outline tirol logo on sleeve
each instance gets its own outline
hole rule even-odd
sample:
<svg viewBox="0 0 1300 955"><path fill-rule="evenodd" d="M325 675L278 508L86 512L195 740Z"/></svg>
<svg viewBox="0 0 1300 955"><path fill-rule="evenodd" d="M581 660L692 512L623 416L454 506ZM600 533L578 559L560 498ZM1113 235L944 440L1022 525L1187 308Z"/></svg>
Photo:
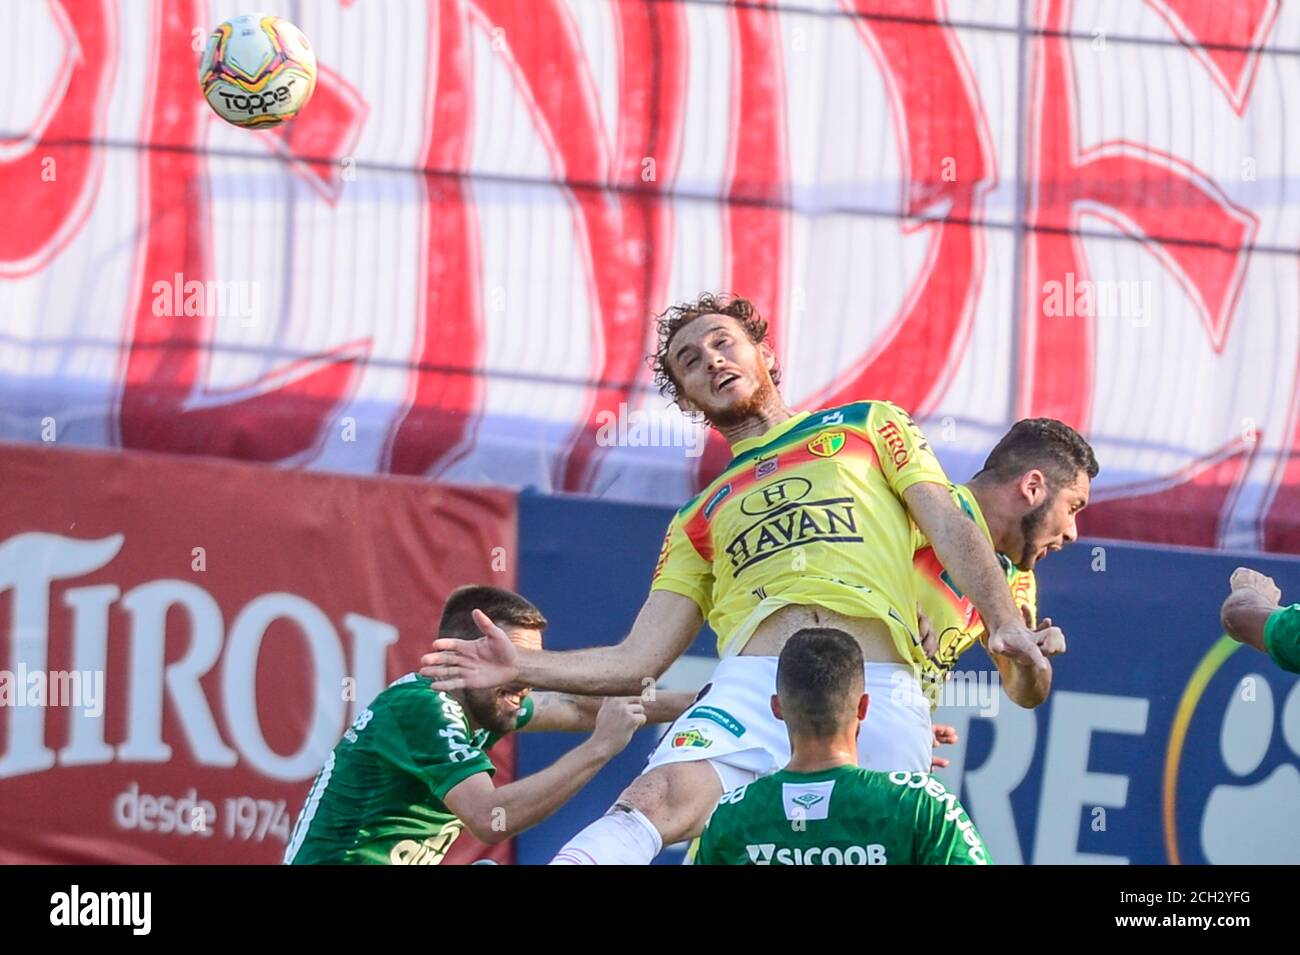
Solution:
<svg viewBox="0 0 1300 955"><path fill-rule="evenodd" d="M892 457L895 467L901 469L908 463L909 455L906 442L898 426L892 422L887 422L876 429L878 434L884 439L887 448Z"/></svg>

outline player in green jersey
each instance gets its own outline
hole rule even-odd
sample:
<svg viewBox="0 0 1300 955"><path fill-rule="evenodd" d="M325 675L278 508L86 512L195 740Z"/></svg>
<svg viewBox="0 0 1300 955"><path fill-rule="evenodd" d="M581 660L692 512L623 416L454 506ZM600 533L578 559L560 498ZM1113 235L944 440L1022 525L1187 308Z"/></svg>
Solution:
<svg viewBox="0 0 1300 955"><path fill-rule="evenodd" d="M780 655L771 712L786 723L793 757L784 769L724 794L702 834L696 864L767 865L990 864L988 851L961 803L937 779L922 771L873 772L857 767L857 734L867 711L861 647L847 633L829 628L807 628L791 636Z"/></svg>
<svg viewBox="0 0 1300 955"><path fill-rule="evenodd" d="M1221 623L1230 637L1267 654L1276 665L1287 672L1300 673L1300 604L1281 607L1281 592L1272 579L1256 571L1243 567L1235 570L1230 579L1231 592L1221 607Z"/></svg>
<svg viewBox="0 0 1300 955"><path fill-rule="evenodd" d="M532 694L520 685L451 692L434 691L428 679L411 672L392 683L357 716L315 779L286 849L285 862L297 864L439 864L463 829L468 828L482 843L497 844L549 816L591 779L606 762L624 748L637 728L647 722L671 722L693 700L691 694L660 692L654 700L581 698L551 693ZM439 633L471 639L495 621L522 648L539 649L546 620L537 608L518 594L492 587L462 587L448 598ZM592 736L544 770L498 788L491 781L495 769L486 752L512 730L593 730Z"/></svg>

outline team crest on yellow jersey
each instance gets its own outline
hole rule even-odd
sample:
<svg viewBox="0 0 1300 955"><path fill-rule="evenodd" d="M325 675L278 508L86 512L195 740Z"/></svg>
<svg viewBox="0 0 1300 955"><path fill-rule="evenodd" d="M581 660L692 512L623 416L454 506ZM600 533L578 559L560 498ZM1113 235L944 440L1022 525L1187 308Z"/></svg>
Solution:
<svg viewBox="0 0 1300 955"><path fill-rule="evenodd" d="M846 438L845 433L840 431L826 432L819 435L807 444L808 451L817 456L827 458L835 455L843 448Z"/></svg>

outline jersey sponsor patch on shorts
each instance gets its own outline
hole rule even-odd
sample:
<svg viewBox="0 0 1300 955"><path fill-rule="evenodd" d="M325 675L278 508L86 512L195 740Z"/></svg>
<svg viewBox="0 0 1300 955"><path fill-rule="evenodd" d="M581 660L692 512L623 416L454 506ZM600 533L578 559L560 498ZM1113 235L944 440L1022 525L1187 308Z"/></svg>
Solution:
<svg viewBox="0 0 1300 955"><path fill-rule="evenodd" d="M738 738L744 735L745 727L729 713L724 710L710 706L699 706L688 713L687 720L700 719L708 719L716 723Z"/></svg>

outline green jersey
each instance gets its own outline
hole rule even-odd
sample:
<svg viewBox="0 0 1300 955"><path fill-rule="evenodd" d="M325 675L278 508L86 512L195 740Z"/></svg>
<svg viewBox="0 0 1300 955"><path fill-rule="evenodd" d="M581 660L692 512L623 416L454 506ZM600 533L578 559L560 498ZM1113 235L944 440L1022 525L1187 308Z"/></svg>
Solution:
<svg viewBox="0 0 1300 955"><path fill-rule="evenodd" d="M960 803L938 780L923 772L879 772L847 765L813 773L799 773L783 770L723 795L702 835L696 864L779 865L990 864L987 848Z"/></svg>
<svg viewBox="0 0 1300 955"><path fill-rule="evenodd" d="M316 776L287 848L284 861L293 864L439 864L464 826L443 802L447 793L459 783L480 772L494 773L494 767L486 753L501 736L484 730L473 731L462 707L452 696L432 689L429 680L413 672L391 683L353 722ZM517 717L516 728L522 727L532 717L533 703L526 697Z"/></svg>
<svg viewBox="0 0 1300 955"><path fill-rule="evenodd" d="M1300 673L1300 604L1294 604L1274 612L1267 620L1264 632L1264 639L1267 652L1270 658L1282 669L1293 673Z"/></svg>

